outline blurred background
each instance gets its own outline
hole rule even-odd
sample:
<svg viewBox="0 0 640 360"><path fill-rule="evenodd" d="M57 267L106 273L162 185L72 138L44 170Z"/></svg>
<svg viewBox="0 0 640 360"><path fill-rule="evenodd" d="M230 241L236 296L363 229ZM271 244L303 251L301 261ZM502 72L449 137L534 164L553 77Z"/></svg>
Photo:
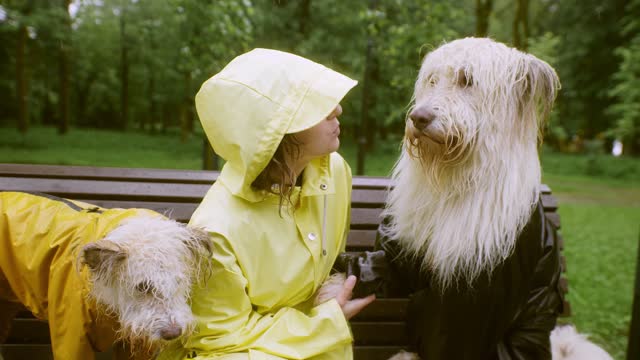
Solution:
<svg viewBox="0 0 640 360"><path fill-rule="evenodd" d="M541 148L544 179L558 199L564 233L573 317L566 319L622 360L628 339L640 215L640 0L196 0L0 0L0 162L187 169L213 169L221 166L204 139L194 107L194 96L200 85L234 57L255 47L275 48L304 55L361 81L343 102L341 151L357 174L388 176L397 156L415 79L423 56L446 41L468 36L488 36L544 59L556 69L563 84Z"/></svg>

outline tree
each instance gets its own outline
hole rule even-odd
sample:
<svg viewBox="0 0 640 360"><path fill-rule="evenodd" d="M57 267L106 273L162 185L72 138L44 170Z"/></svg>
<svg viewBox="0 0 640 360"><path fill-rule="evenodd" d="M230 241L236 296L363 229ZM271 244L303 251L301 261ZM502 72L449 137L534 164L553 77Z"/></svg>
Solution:
<svg viewBox="0 0 640 360"><path fill-rule="evenodd" d="M69 10L70 0L60 0L62 6L61 13L61 35L59 50L59 86L60 92L59 101L60 111L58 131L61 134L65 134L68 132L70 125L70 75L71 27L71 22L69 14Z"/></svg>
<svg viewBox="0 0 640 360"><path fill-rule="evenodd" d="M476 28L475 35L478 37L486 37L488 33L489 25L489 21L493 6L493 0L476 0L476 10L475 8L476 16Z"/></svg>
<svg viewBox="0 0 640 360"><path fill-rule="evenodd" d="M120 102L120 127L123 131L127 129L129 116L129 41L126 30L127 26L127 16L129 5L127 0L121 0L121 4L118 11L119 15L120 43L120 79L121 83Z"/></svg>
<svg viewBox="0 0 640 360"><path fill-rule="evenodd" d="M614 117L615 121L609 132L610 135L623 141L625 154L640 155L640 21L637 15L640 11L640 0L631 0L626 8L626 15L621 22L621 35L626 41L616 49L615 53L621 60L618 70L613 75L614 87L608 92L615 102L610 105L607 112Z"/></svg>
<svg viewBox="0 0 640 360"><path fill-rule="evenodd" d="M557 70L562 84L562 90L559 94L558 108L560 121L570 136L579 136L584 139L592 139L610 129L614 121L613 116L605 111L613 102L607 91L611 86L612 75L616 72L620 64L620 59L613 56L614 50L624 43L618 29L618 25L624 14L626 3L630 0L614 0L606 2L595 0L554 0L547 3L548 15L548 26L560 39Z"/></svg>
<svg viewBox="0 0 640 360"><path fill-rule="evenodd" d="M18 20L16 48L16 83L15 87L17 93L16 97L18 105L18 128L21 133L27 133L29 126L29 114L27 101L28 95L28 81L26 71L26 62L25 55L28 36L26 18L32 11L34 6L34 0L28 0L21 8L21 13L24 15L17 14L19 18Z"/></svg>
<svg viewBox="0 0 640 360"><path fill-rule="evenodd" d="M528 20L528 16L529 0L517 0L516 9L514 18L513 23L513 46L521 50L526 51L528 46L529 30Z"/></svg>

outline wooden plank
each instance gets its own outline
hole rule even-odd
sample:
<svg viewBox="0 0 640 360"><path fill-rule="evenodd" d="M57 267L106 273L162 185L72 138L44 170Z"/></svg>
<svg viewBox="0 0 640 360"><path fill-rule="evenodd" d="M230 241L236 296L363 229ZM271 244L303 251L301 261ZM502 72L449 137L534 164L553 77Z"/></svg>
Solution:
<svg viewBox="0 0 640 360"><path fill-rule="evenodd" d="M557 236L557 238L558 246L560 250L564 250L564 239L560 233L558 231Z"/></svg>
<svg viewBox="0 0 640 360"><path fill-rule="evenodd" d="M196 202L200 202L210 186L201 184L177 184L169 183L131 182L117 181L58 179L43 179L12 177L3 177L0 186L0 190L11 191L18 191L41 192L72 199L107 199L149 201Z"/></svg>
<svg viewBox="0 0 640 360"><path fill-rule="evenodd" d="M569 302L567 300L563 300L563 310L559 316L560 317L570 317L572 314L571 306Z"/></svg>
<svg viewBox="0 0 640 360"><path fill-rule="evenodd" d="M219 171L190 170L156 169L132 168L104 167L53 165L12 164L0 164L0 176L32 177L37 178L82 179L127 181L164 182L174 182L198 184L210 184L214 182L219 174Z"/></svg>
<svg viewBox="0 0 640 360"><path fill-rule="evenodd" d="M42 344L34 345L36 344L4 344L0 346L0 352L5 360L53 360L53 357L50 345Z"/></svg>
<svg viewBox="0 0 640 360"><path fill-rule="evenodd" d="M386 191L376 190L363 189L361 190L353 190L352 195L352 207L384 207L386 199Z"/></svg>
<svg viewBox="0 0 640 360"><path fill-rule="evenodd" d="M395 345L404 346L408 344L408 339L404 322L352 322L351 327L354 339L356 345Z"/></svg>
<svg viewBox="0 0 640 360"><path fill-rule="evenodd" d="M71 179L85 179L119 181L169 182L176 182L192 184L212 184L219 175L219 171L165 169L139 168L105 167L54 165L14 164L0 163L0 176ZM391 184L390 179L385 177L361 176L354 176L353 181L353 188L386 189Z"/></svg>
<svg viewBox="0 0 640 360"><path fill-rule="evenodd" d="M187 222L197 207L198 203L163 202L122 200L83 199L83 201L105 208L143 208L150 209L168 216L178 221ZM377 229L380 220L381 208L353 208L351 215L351 227L354 229Z"/></svg>
<svg viewBox="0 0 640 360"><path fill-rule="evenodd" d="M395 354L405 349L404 347L394 346L354 346L354 360L386 360Z"/></svg>
<svg viewBox="0 0 640 360"><path fill-rule="evenodd" d="M541 197L542 204L545 211L553 211L557 210L557 206L558 206L556 198L550 194L542 194Z"/></svg>
<svg viewBox="0 0 640 360"><path fill-rule="evenodd" d="M409 302L407 298L378 298L352 319L353 322L376 321L403 321L406 317L406 313Z"/></svg>
<svg viewBox="0 0 640 360"><path fill-rule="evenodd" d="M0 176L11 176L22 177L84 179L109 180L155 182L173 182L203 184L209 184L215 181L220 171L194 170L170 169L102 167L62 165L16 164L0 163ZM353 176L353 188L368 188L387 189L392 183L389 177ZM545 184L541 184L540 190L544 194L550 194L552 190Z"/></svg>
<svg viewBox="0 0 640 360"><path fill-rule="evenodd" d="M4 344L0 346L0 352L3 356L0 359L9 360L53 360L53 356L51 346L47 344ZM113 353L112 349L106 350L108 351L95 353L95 360L109 360L113 359Z"/></svg>
<svg viewBox="0 0 640 360"><path fill-rule="evenodd" d="M565 294L567 294L569 291L569 287L567 278L565 276L561 276L559 280L558 285L561 291Z"/></svg>
<svg viewBox="0 0 640 360"><path fill-rule="evenodd" d="M50 334L48 324L48 322L32 318L15 318L12 322L12 326L6 343L23 344L46 344L50 343Z"/></svg>
<svg viewBox="0 0 640 360"><path fill-rule="evenodd" d="M367 230L360 230L356 229L349 232L347 240L347 250L354 251L359 251L369 250L373 249L375 243L376 237L376 230L371 229Z"/></svg>
<svg viewBox="0 0 640 360"><path fill-rule="evenodd" d="M548 221L552 222L551 223L557 230L561 229L560 218L559 214L556 212L545 212L545 215Z"/></svg>

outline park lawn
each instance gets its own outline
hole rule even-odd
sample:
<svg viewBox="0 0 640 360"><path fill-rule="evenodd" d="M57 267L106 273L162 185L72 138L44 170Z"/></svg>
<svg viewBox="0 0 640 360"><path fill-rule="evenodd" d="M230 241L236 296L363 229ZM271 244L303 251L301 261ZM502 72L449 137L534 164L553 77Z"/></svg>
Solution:
<svg viewBox="0 0 640 360"><path fill-rule="evenodd" d="M602 155L592 157L560 154L544 151L542 157L544 175L542 181L550 186L558 200L565 246L564 254L567 262L569 285L568 298L571 304L573 316L562 321L574 323L581 332L589 333L594 341L602 345L617 359L623 359L626 350L640 228L640 159L616 159ZM12 128L0 128L0 163L28 163L184 169L200 169L204 141L199 133L182 143L178 131L172 130L166 134L153 136L138 132L123 132L73 129L66 136L58 136L54 128L34 127L24 137ZM366 157L365 175L388 176L399 153L399 137L378 144L375 150ZM351 165L355 174L357 149L354 144L344 140L340 151Z"/></svg>
<svg viewBox="0 0 640 360"><path fill-rule="evenodd" d="M185 142L181 142L179 133L175 131L152 136L141 132L126 132L80 129L72 129L66 134L62 136L58 135L55 128L47 127L31 128L25 136L21 134L13 128L0 128L0 162L13 163L76 165L120 167L164 168L181 169L197 169L202 168L202 160L203 138L199 136L193 136Z"/></svg>

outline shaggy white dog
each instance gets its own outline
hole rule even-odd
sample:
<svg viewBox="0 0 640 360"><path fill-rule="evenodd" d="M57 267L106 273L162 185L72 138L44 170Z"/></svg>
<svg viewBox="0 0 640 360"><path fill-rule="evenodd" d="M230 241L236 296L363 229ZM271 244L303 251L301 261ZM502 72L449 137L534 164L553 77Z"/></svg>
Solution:
<svg viewBox="0 0 640 360"><path fill-rule="evenodd" d="M101 306L103 311L114 314L119 320L118 336L133 344L141 343L148 347L161 348L165 340L172 340L189 333L192 329L194 319L190 307L190 291L194 283L207 277L212 246L209 242L208 233L185 225L168 218L159 216L141 216L131 218L126 220L102 239L85 245L78 256L79 265L89 267L89 281L92 285L89 293Z"/></svg>
<svg viewBox="0 0 640 360"><path fill-rule="evenodd" d="M85 203L42 194L0 191L0 265L0 344L5 340L14 317L22 304L38 318L49 321L52 347L55 359L92 359L95 351L104 351L115 342L128 348L113 347L117 358L144 357L191 330L193 321L189 298L192 286L208 276L212 246L207 232L190 227L146 209L104 209ZM127 354L130 349L136 350L136 354Z"/></svg>
<svg viewBox="0 0 640 360"><path fill-rule="evenodd" d="M425 58L416 82L413 107L406 125L404 149L392 175L396 185L390 193L385 214L393 219L387 234L398 240L411 255L422 259L422 268L432 270L445 288L461 278L471 283L483 270L492 269L510 255L519 233L527 222L538 199L541 173L537 150L544 123L553 103L559 83L554 70L546 63L534 57L488 39L467 38L443 45Z"/></svg>
<svg viewBox="0 0 640 360"><path fill-rule="evenodd" d="M553 360L614 360L609 354L600 347L588 340L586 335L580 334L576 331L575 327L569 325L556 327L551 334L551 341Z"/></svg>
<svg viewBox="0 0 640 360"><path fill-rule="evenodd" d="M559 250L553 227L546 219L540 201L541 172L538 149L544 127L559 88L559 80L553 68L540 59L486 38L466 38L444 44L425 57L415 86L414 103L408 114L402 153L391 174L396 186L389 192L378 246L386 251L390 265L391 283L402 284L411 295L407 324L411 345L427 359L546 359L551 355L549 338L562 303L558 283L560 272ZM345 277L333 276L317 293L320 300L333 297ZM392 360L415 360L418 354L403 352L394 356ZM577 336L569 340L576 350L583 345Z"/></svg>
<svg viewBox="0 0 640 360"><path fill-rule="evenodd" d="M408 114L402 153L393 170L394 188L390 191L383 215L388 223L380 230L386 244L382 248L399 252L397 279L418 277L408 291L419 291L421 296L412 300L410 339L419 338L420 352L436 359L460 356L466 358L477 350L476 356L505 359L520 358L518 353L542 357L549 344L545 331L551 332L561 301L556 289L560 268L554 232L546 222L539 203L541 176L538 148L545 123L556 96L559 80L553 68L540 59L486 38L466 38L444 44L425 56L415 86L413 105ZM470 329L484 329L480 326L464 327L466 316L469 322L486 322L486 331L475 336ZM393 359L418 359L416 354L401 353ZM462 350L455 345L473 341L474 345ZM503 311L496 307L496 301L505 301L508 305ZM543 300L547 307L538 310L533 304ZM529 334L534 328L536 340L529 345ZM447 307L456 302L460 311ZM494 314L490 319L483 314ZM439 307L430 311L429 306Z"/></svg>

